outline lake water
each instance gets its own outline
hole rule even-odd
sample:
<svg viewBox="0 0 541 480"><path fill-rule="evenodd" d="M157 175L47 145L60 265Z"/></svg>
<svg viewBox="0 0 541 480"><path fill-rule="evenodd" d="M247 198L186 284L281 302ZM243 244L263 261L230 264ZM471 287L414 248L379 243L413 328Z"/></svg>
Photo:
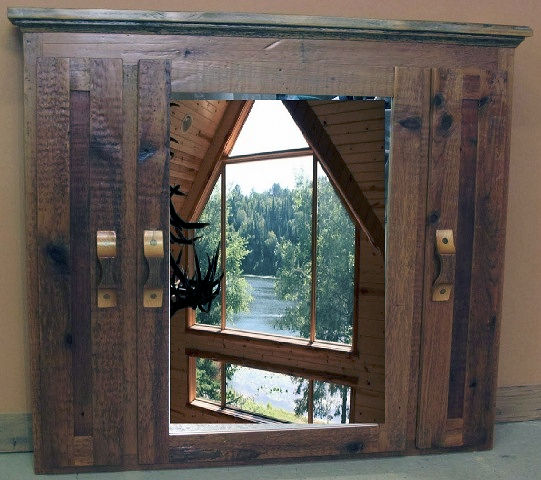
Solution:
<svg viewBox="0 0 541 480"><path fill-rule="evenodd" d="M228 383L228 387L241 394L252 399L256 402L264 405L269 404L293 413L295 406L295 400L301 397L296 392L299 380L288 375L254 369L246 367L238 367L232 378ZM279 299L275 293L275 277L249 276L244 276L252 290L253 301L250 306L249 311L235 315L228 327L246 330L290 336L298 336L298 331L275 329L274 323L286 310L293 303ZM332 398L328 398L327 402L332 404L333 408L340 403L340 399L337 395ZM338 416L331 420L332 423L341 421Z"/></svg>

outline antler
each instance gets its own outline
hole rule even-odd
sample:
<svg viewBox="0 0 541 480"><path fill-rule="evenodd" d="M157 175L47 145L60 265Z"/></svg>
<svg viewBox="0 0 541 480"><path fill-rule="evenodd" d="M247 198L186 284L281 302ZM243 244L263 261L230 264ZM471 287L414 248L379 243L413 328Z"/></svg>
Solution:
<svg viewBox="0 0 541 480"><path fill-rule="evenodd" d="M170 278L170 312L171 316L178 310L189 307L194 310L198 308L207 314L212 306L212 301L220 294L223 272L217 276L217 270L220 247L219 244L212 258L207 254L207 270L203 277L197 251L194 247L194 255L195 273L190 277L180 265L182 256L181 252L176 259L170 254L171 273ZM172 244L189 245L193 246L200 237L189 239L182 230L200 229L207 227L208 223L184 221L178 214L171 199L175 196L181 196L185 195L180 189L180 184L170 188L170 220L171 230L170 235Z"/></svg>

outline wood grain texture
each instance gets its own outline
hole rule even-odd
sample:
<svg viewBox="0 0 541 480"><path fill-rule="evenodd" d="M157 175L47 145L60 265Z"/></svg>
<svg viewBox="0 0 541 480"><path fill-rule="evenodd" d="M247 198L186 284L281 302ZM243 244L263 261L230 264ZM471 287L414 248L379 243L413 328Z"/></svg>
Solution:
<svg viewBox="0 0 541 480"><path fill-rule="evenodd" d="M64 467L72 464L73 422L72 353L72 339L70 315L70 209L69 146L70 104L69 59L41 58L37 62L37 108L36 112L37 168L37 203L38 273L40 336L40 400L41 426L44 437L42 444L44 462L47 468Z"/></svg>
<svg viewBox="0 0 541 480"><path fill-rule="evenodd" d="M445 283L454 284L455 269L452 263L452 271L446 272L446 257L440 257L440 265L436 265L437 259L435 254L436 230L449 229L458 237L461 232L457 232L461 131L462 76L460 71L432 70L431 123L427 202L428 221L426 227L425 271L423 318L422 322L419 405L419 412L417 434L417 444L419 448L426 448L440 446L444 435L447 416L447 407L453 313L453 300L439 302L433 301L432 290L439 275L449 273L448 278L440 279Z"/></svg>
<svg viewBox="0 0 541 480"><path fill-rule="evenodd" d="M378 445L377 439L379 427L374 424L354 427L299 430L290 433L286 430L251 432L232 432L224 434L202 435L172 435L170 439L169 462L188 466L194 466L228 464L245 464L269 460L280 461L302 457L306 459L318 459L345 456L352 457L361 456L366 453L377 451Z"/></svg>
<svg viewBox="0 0 541 480"><path fill-rule="evenodd" d="M222 158L228 156L253 105L253 101L230 101L227 105L219 124L216 128L214 134L207 150L202 160L198 171L195 177L190 191L186 197L182 205L181 216L188 219L194 219L198 218L202 211L220 174L223 165Z"/></svg>
<svg viewBox="0 0 541 480"><path fill-rule="evenodd" d="M462 103L461 152L459 179L458 208L459 212L456 244L459 257L456 266L454 300L454 311L449 384L448 413L449 418L462 418L463 410L465 373L470 300L472 255L475 207L474 202L478 136L478 117L479 101L464 99Z"/></svg>
<svg viewBox="0 0 541 480"><path fill-rule="evenodd" d="M423 266L419 259L419 247L424 247L424 238L418 227L426 186L424 173L427 167L428 150L430 90L430 71L426 69L409 69L397 68L395 72L395 87L392 117L392 131L389 182L389 196L386 259L387 266L386 275L387 286L385 308L385 389L386 395L384 428L380 440L381 450L402 451L406 446L408 431L408 420L416 410L416 404L405 407L405 399L409 398L411 381L411 357L418 347L412 344L413 329L416 304L416 281L417 269Z"/></svg>
<svg viewBox="0 0 541 480"><path fill-rule="evenodd" d="M72 366L74 417L74 435L92 436L92 361L91 338L91 306L92 300L91 271L94 260L91 256L91 240L89 210L90 201L89 194L90 173L89 150L90 135L89 120L90 98L88 91L72 91L70 98L70 219L71 241L70 255L72 300L71 304L73 365Z"/></svg>
<svg viewBox="0 0 541 480"><path fill-rule="evenodd" d="M124 10L19 8L8 8L8 18L15 24L25 29L87 31L166 33L188 34L193 33L204 36L221 35L268 37L273 36L280 37L362 39L383 39L450 42L454 43L511 46L517 46L525 37L533 35L531 29L523 26L513 26L465 23L342 18L292 15L279 15L224 13L137 11Z"/></svg>
<svg viewBox="0 0 541 480"><path fill-rule="evenodd" d="M122 209L124 190L122 144L122 61L118 59L94 59L89 62L90 89L90 228L92 233L101 230L121 232L124 213ZM93 416L94 462L98 465L121 465L122 452L121 448L123 432L123 381L122 354L124 343L122 333L123 313L118 307L108 308L98 308L95 300L97 296L96 286L100 273L93 269L92 284L92 302ZM110 270L117 278L108 279L118 287L123 266L120 258L116 258L112 261L114 268ZM96 243L92 242L92 259L97 258ZM120 297L131 292L122 289L118 292ZM122 245L117 243L118 256L122 255Z"/></svg>
<svg viewBox="0 0 541 480"><path fill-rule="evenodd" d="M362 190L349 171L341 154L323 127L323 121L314 112L307 101L291 101L287 100L283 103L319 160L325 172L334 186L340 193L342 199L372 244L383 254L385 250L385 234L380 220L372 209ZM381 108L379 115L385 115Z"/></svg>
<svg viewBox="0 0 541 480"><path fill-rule="evenodd" d="M137 221L136 236L138 243L137 330L138 424L138 459L141 464L163 463L167 461L167 453L169 414L168 410L169 396L169 310L166 301L161 308L145 309L142 303L144 286L148 273L143 253L143 230L156 230L169 231L169 123L170 67L169 62L158 60L140 60L138 72L138 134L137 179ZM166 292L169 278L168 262L161 262L162 287ZM169 252L169 236L164 234L164 250Z"/></svg>
<svg viewBox="0 0 541 480"><path fill-rule="evenodd" d="M121 207L123 213L122 224L118 238L122 248L120 255L122 293L119 300L120 308L123 312L122 327L123 348L122 352L123 386L122 398L123 418L121 446L123 458L123 465L133 465L137 463L137 430L138 424L137 417L138 413L137 394L137 349L133 347L137 344L137 303L134 298L138 291L137 285L137 270L138 250L141 246L135 234L137 222L137 190L138 118L136 114L138 106L138 66L123 66L123 86L122 91L123 111L122 176L124 180L124 191Z"/></svg>
<svg viewBox="0 0 541 480"><path fill-rule="evenodd" d="M41 34L28 33L23 35L24 57L24 145L25 167L25 218L26 253L25 257L26 269L26 303L25 314L27 318L29 345L31 386L32 423L34 456L34 467L36 472L43 472L45 467L42 447L41 408L40 336L40 327L38 289L30 287L36 284L38 269L37 206L37 77L36 59L41 56Z"/></svg>
<svg viewBox="0 0 541 480"><path fill-rule="evenodd" d="M498 67L501 49L490 47L467 46L431 43L422 45L413 43L404 44L390 41L311 40L232 37L201 37L186 35L109 35L86 33L43 33L45 56L66 55L83 55L89 57L101 57L110 56L122 58L125 64L135 64L140 58L150 58L158 52L173 62L189 59L191 63L203 61L209 63L227 61L233 64L249 64L262 61L278 63L282 66L309 64L318 66L321 72L325 67L333 71L358 70L357 74L362 76L362 70L368 65L391 68L398 66L453 68L480 68L489 69ZM387 54L380 55L383 48ZM177 73L182 76L182 69ZM173 68L173 79L176 74ZM311 79L303 79L311 83Z"/></svg>
<svg viewBox="0 0 541 480"><path fill-rule="evenodd" d="M474 238L472 260L470 318L469 320L464 412L464 441L465 445L491 446L495 411L494 410L501 313L501 303L503 283L503 254L505 246L505 234L509 159L510 85L506 73L487 73L482 80L482 89L485 93L480 102L479 119L479 133L475 196Z"/></svg>
<svg viewBox="0 0 541 480"><path fill-rule="evenodd" d="M508 422L538 420L541 419L541 385L526 385L524 386L517 386L499 387L496 393L496 422Z"/></svg>

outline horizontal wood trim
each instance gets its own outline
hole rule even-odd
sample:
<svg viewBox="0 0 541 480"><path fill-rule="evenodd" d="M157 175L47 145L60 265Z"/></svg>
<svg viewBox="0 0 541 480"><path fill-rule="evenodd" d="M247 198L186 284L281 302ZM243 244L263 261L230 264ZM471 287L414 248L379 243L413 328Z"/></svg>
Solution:
<svg viewBox="0 0 541 480"><path fill-rule="evenodd" d="M28 413L19 413L13 414L5 413L0 415L0 452L28 452L33 450L32 437L32 414Z"/></svg>
<svg viewBox="0 0 541 480"><path fill-rule="evenodd" d="M502 46L517 46L524 38L532 35L532 30L526 26L516 26L446 22L388 20L311 16L228 13L136 11L130 10L28 8L8 8L8 18L16 25L28 31L67 31L125 33L131 32L193 34L208 36L251 36L284 38L363 39L402 40Z"/></svg>
<svg viewBox="0 0 541 480"><path fill-rule="evenodd" d="M269 424L275 424L278 426L287 422L283 422L267 417L253 414L248 412L233 408L226 407L222 408L219 404L203 400L197 399L188 404L187 408L192 408L203 411L208 414L227 419L226 422L246 423Z"/></svg>
<svg viewBox="0 0 541 480"><path fill-rule="evenodd" d="M221 331L217 328L195 325L182 334L180 338L175 338L175 332L172 332L172 344L177 345L184 350L187 355L207 358L250 367L336 383L354 386L371 380L371 374L380 372L362 371L362 365L369 362L370 355L360 357L352 353L350 346L321 342L315 342L310 344L308 340L228 330Z"/></svg>
<svg viewBox="0 0 541 480"><path fill-rule="evenodd" d="M284 431L279 429L275 430L202 434L172 435L169 438L169 459L171 463L180 463L184 466L204 466L228 463L243 464L257 462L286 460L302 457L306 459L325 458L344 456L350 457L378 451L378 439L380 427L374 424L358 424L349 426L296 429L293 435L284 435Z"/></svg>
<svg viewBox="0 0 541 480"><path fill-rule="evenodd" d="M56 56L102 58L122 58L125 65L137 63L139 59L160 57L195 63L202 62L211 63L227 61L234 65L261 62L278 64L280 69L288 65L311 64L318 68L319 77L327 71L331 74L345 68L349 73L360 71L370 66L394 68L395 66L452 68L471 69L473 74L477 74L479 68L489 70L498 69L501 48L493 47L470 46L447 44L421 44L409 43L406 49L400 42L387 42L334 40L279 39L235 37L203 37L184 35L121 34L107 35L91 33L47 32L41 35L44 56ZM386 55L381 54L383 48Z"/></svg>
<svg viewBox="0 0 541 480"><path fill-rule="evenodd" d="M510 422L536 420L541 420L541 385L528 385L524 386L513 386L501 387L497 389L496 398L496 422Z"/></svg>
<svg viewBox="0 0 541 480"><path fill-rule="evenodd" d="M313 155L313 150L309 147L305 148L291 149L285 150L273 151L250 154L233 156L224 158L224 162L228 164L267 160L276 159L290 158Z"/></svg>
<svg viewBox="0 0 541 480"><path fill-rule="evenodd" d="M538 420L541 420L541 385L527 385L525 386L510 386L498 388L496 398L496 423ZM27 452L32 451L32 415L28 413L18 414L0 414L0 452ZM457 427L461 423L461 419L453 419L448 422L446 434L447 440L451 442Z"/></svg>

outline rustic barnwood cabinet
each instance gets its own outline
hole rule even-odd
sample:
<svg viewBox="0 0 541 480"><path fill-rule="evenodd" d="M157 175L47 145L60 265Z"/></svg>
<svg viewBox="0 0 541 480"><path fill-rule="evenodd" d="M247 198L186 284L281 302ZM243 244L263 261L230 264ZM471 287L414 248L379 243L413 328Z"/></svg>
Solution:
<svg viewBox="0 0 541 480"><path fill-rule="evenodd" d="M492 440L504 254L513 49L532 32L528 27L285 16L13 8L7 15L23 31L27 226L28 310L32 363L35 463L37 472L61 472L106 469L164 468L358 456L380 453L409 454L454 449L491 448ZM171 91L264 94L360 95L392 98L391 154L385 251L385 422L321 428L177 435L169 424L169 321L166 301L148 307L148 271L146 238L169 229L169 106ZM163 261L153 274L152 292L167 293L168 265Z"/></svg>

